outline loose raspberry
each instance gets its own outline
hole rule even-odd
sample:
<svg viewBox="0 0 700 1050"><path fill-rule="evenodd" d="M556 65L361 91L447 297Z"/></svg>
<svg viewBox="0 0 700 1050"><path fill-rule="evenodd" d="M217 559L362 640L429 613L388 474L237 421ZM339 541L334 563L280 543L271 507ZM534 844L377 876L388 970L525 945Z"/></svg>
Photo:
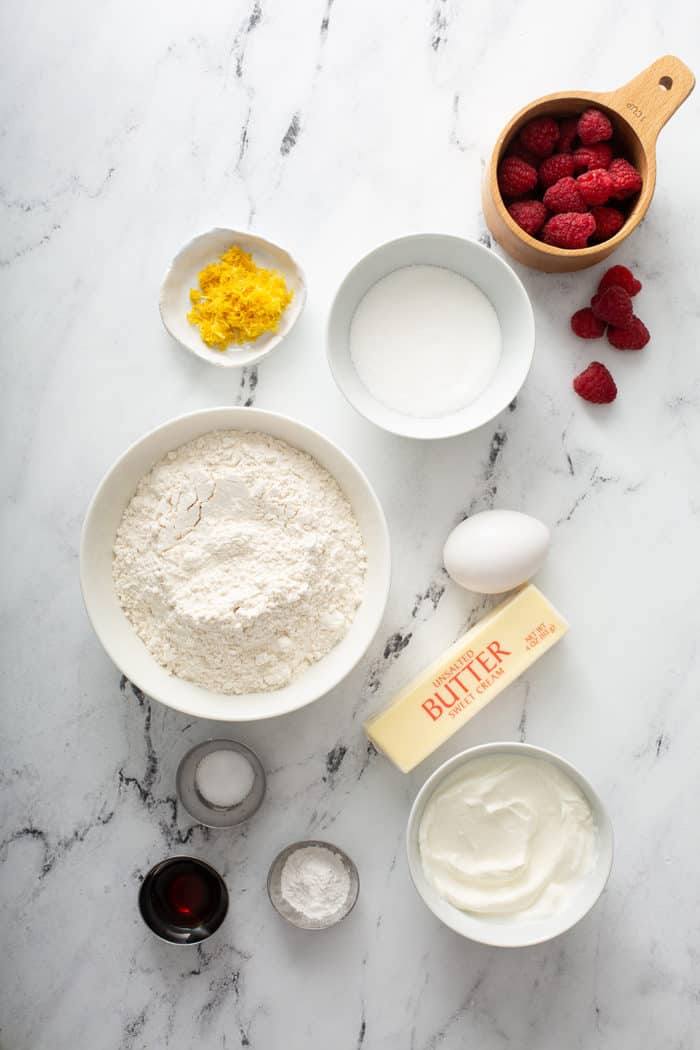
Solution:
<svg viewBox="0 0 700 1050"><path fill-rule="evenodd" d="M516 197L528 192L534 188L537 182L537 172L535 168L519 158L512 156L502 161L498 170L498 185L504 197Z"/></svg>
<svg viewBox="0 0 700 1050"><path fill-rule="evenodd" d="M579 171L583 169L592 170L599 168L608 168L613 158L612 149L608 143L600 142L592 145L581 147L575 151L574 158L575 170Z"/></svg>
<svg viewBox="0 0 700 1050"><path fill-rule="evenodd" d="M589 145L610 139L613 133L611 122L606 115L596 108L589 108L582 113L578 120L577 129L578 135L583 145Z"/></svg>
<svg viewBox="0 0 700 1050"><path fill-rule="evenodd" d="M612 199L623 200L633 195L641 190L642 184L641 176L635 167L623 158L614 159L607 170L613 185Z"/></svg>
<svg viewBox="0 0 700 1050"><path fill-rule="evenodd" d="M582 173L576 180L577 187L585 202L589 205L602 205L609 199L613 186L612 179L604 169L595 169Z"/></svg>
<svg viewBox="0 0 700 1050"><path fill-rule="evenodd" d="M623 330L631 324L633 317L633 309L630 296L622 287L613 285L607 288L601 293L596 294L591 301L591 308L596 317L603 321Z"/></svg>
<svg viewBox="0 0 700 1050"><path fill-rule="evenodd" d="M574 333L581 338L586 339L592 339L601 337L604 333L606 328L606 324L595 316L590 307L586 307L575 312L571 319L571 327Z"/></svg>
<svg viewBox="0 0 700 1050"><path fill-rule="evenodd" d="M600 282L598 288L599 294L614 285L621 287L632 297L636 295L642 288L642 283L634 277L633 274L627 267L620 265L615 265L607 270ZM613 209L598 209L601 210L615 210Z"/></svg>
<svg viewBox="0 0 700 1050"><path fill-rule="evenodd" d="M625 219L624 215L617 209L610 207L593 207L591 211L596 222L596 240L601 241L607 240L620 230L624 223Z"/></svg>
<svg viewBox="0 0 700 1050"><path fill-rule="evenodd" d="M547 211L544 205L540 202L535 200L529 201L517 201L508 206L508 212L517 224L527 233L534 236L542 227L547 216Z"/></svg>
<svg viewBox="0 0 700 1050"><path fill-rule="evenodd" d="M559 138L554 149L561 153L566 153L571 151L577 136L577 130L578 118L565 118L560 121L559 126Z"/></svg>
<svg viewBox="0 0 700 1050"><path fill-rule="evenodd" d="M591 214L563 213L551 217L544 226L543 233L543 239L545 243L565 249L575 249L587 247L588 238L595 232L595 220Z"/></svg>
<svg viewBox="0 0 700 1050"><path fill-rule="evenodd" d="M617 395L617 388L612 376L608 370L602 363L594 361L573 380L573 388L578 395L587 401L601 404L613 402Z"/></svg>
<svg viewBox="0 0 700 1050"><path fill-rule="evenodd" d="M640 350L650 341L650 334L643 322L638 317L633 316L631 324L626 329L613 326L608 328L608 341L615 348L621 350Z"/></svg>
<svg viewBox="0 0 700 1050"><path fill-rule="evenodd" d="M572 176L562 178L546 190L543 197L543 203L552 213L579 212L586 212L588 207L577 186L576 181Z"/></svg>
<svg viewBox="0 0 700 1050"><path fill-rule="evenodd" d="M545 189L553 185L562 178L573 175L574 171L574 161L572 153L559 153L551 156L542 161L539 167L539 182Z"/></svg>
<svg viewBox="0 0 700 1050"><path fill-rule="evenodd" d="M528 122L520 131L520 141L524 147L540 157L547 157L552 153L559 138L559 127L554 119L547 117L541 117Z"/></svg>

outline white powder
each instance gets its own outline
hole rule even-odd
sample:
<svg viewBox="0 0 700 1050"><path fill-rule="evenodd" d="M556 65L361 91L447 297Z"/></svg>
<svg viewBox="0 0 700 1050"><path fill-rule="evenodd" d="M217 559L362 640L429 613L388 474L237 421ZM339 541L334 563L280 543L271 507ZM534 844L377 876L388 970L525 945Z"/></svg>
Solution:
<svg viewBox="0 0 700 1050"><path fill-rule="evenodd" d="M336 914L347 902L351 887L350 876L342 860L334 851L322 846L308 846L297 849L287 857L281 872L281 894L288 904L307 919L326 920Z"/></svg>
<svg viewBox="0 0 700 1050"><path fill-rule="evenodd" d="M496 311L487 296L470 280L448 269L429 265L415 265L394 270L371 287L357 307L350 327L350 354L359 378L372 395L388 407L409 416L429 418L442 416L459 410L474 401L489 384L497 368L501 351L501 330Z"/></svg>
<svg viewBox="0 0 700 1050"><path fill-rule="evenodd" d="M366 560L363 539L351 507L334 479L312 457L268 435L230 430L209 433L167 454L141 481L125 511L115 539L113 573L117 596L128 619L155 659L171 673L215 691L230 694L265 691L286 685L332 649L347 633L363 595Z"/></svg>
<svg viewBox="0 0 700 1050"><path fill-rule="evenodd" d="M199 762L195 771L195 784L202 797L212 806L220 808L230 808L240 804L251 792L255 779L255 773L251 764L245 756L239 752L227 749L221 749L205 755Z"/></svg>

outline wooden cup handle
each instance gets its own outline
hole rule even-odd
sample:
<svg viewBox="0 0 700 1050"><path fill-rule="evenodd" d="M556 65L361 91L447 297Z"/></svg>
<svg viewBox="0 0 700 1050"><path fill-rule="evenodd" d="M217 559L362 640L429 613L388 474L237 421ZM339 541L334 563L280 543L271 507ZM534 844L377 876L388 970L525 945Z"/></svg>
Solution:
<svg viewBox="0 0 700 1050"><path fill-rule="evenodd" d="M620 112L635 129L644 146L649 149L653 148L659 133L663 127L692 91L695 85L695 77L689 68L678 58L671 54L657 60L621 88L601 96L601 100L611 108Z"/></svg>

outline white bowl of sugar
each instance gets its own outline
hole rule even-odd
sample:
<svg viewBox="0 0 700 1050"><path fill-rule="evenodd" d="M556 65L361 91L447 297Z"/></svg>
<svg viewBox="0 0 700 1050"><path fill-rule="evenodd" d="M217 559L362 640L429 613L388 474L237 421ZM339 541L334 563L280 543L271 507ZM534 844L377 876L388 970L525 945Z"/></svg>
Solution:
<svg viewBox="0 0 700 1050"><path fill-rule="evenodd" d="M361 259L345 277L332 303L327 330L327 351L330 368L340 390L359 413L383 429L399 435L422 439L444 438L466 433L487 423L507 407L520 390L529 371L534 350L534 319L531 304L522 283L507 263L478 242L444 234L418 234L387 242Z"/></svg>

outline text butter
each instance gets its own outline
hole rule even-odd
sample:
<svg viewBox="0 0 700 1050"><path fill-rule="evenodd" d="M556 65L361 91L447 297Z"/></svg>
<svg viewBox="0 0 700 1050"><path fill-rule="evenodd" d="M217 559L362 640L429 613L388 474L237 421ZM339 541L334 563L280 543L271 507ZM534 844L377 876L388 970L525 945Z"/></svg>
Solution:
<svg viewBox="0 0 700 1050"><path fill-rule="evenodd" d="M427 757L517 678L566 633L568 624L536 587L527 584L513 596L496 607L457 642L398 693L389 707L366 722L365 728L371 742L404 772L408 772Z"/></svg>

